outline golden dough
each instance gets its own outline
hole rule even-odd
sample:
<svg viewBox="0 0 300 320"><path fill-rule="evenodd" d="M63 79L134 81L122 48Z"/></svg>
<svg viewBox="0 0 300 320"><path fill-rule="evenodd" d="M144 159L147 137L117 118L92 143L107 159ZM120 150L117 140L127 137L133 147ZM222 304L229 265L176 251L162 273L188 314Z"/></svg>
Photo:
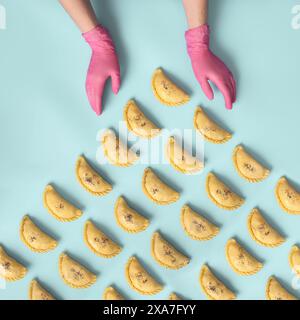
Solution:
<svg viewBox="0 0 300 320"><path fill-rule="evenodd" d="M241 145L237 145L239 146L236 146L233 152L233 162L236 169L238 173L241 177L245 179L249 182L259 182L267 178L270 172L268 169L263 166L256 160L247 152L245 150Z"/></svg>
<svg viewBox="0 0 300 320"><path fill-rule="evenodd" d="M137 233L145 230L149 225L149 220L130 207L127 203L123 197L119 197L116 202L114 211L117 222L120 227L127 232L132 233Z"/></svg>
<svg viewBox="0 0 300 320"><path fill-rule="evenodd" d="M106 130L102 137L101 141L104 153L110 163L117 166L126 167L133 165L139 158L136 152L135 152L130 149L126 147L128 146L122 143L122 142L116 135L113 130Z"/></svg>
<svg viewBox="0 0 300 320"><path fill-rule="evenodd" d="M208 196L213 203L219 207L226 210L234 210L238 208L244 203L244 199L239 196L239 195L235 193L226 185L212 173L208 173L206 180L206 189Z"/></svg>
<svg viewBox="0 0 300 320"><path fill-rule="evenodd" d="M181 145L177 143L174 137L170 137L168 140L167 145L166 152L168 160L172 167L176 170L182 173L187 174L194 174L202 170L204 166L204 164L199 160L195 157L194 157L184 149L183 149Z"/></svg>
<svg viewBox="0 0 300 320"><path fill-rule="evenodd" d="M254 208L248 217L248 229L251 236L256 242L264 246L269 247L275 247L281 245L285 240L265 219L257 208Z"/></svg>
<svg viewBox="0 0 300 320"><path fill-rule="evenodd" d="M293 214L300 214L300 194L295 188L291 186L285 177L281 177L278 182L276 186L275 193L277 200L281 208L288 213Z"/></svg>
<svg viewBox="0 0 300 320"><path fill-rule="evenodd" d="M91 221L87 221L85 224L84 231L84 240L87 246L93 253L104 258L110 258L114 257L120 253L122 249L120 246L113 241L103 232L94 225Z"/></svg>
<svg viewBox="0 0 300 320"><path fill-rule="evenodd" d="M42 301L51 300L56 300L53 296L40 285L37 280L32 280L30 284L29 293L29 300L44 300Z"/></svg>
<svg viewBox="0 0 300 320"><path fill-rule="evenodd" d="M115 288L111 287L107 287L104 292L103 295L103 300L125 300L125 299Z"/></svg>
<svg viewBox="0 0 300 320"><path fill-rule="evenodd" d="M27 215L23 217L20 228L20 237L21 239L28 248L35 252L42 253L44 253L53 250L57 245L57 241L44 232L43 232Z"/></svg>
<svg viewBox="0 0 300 320"><path fill-rule="evenodd" d="M177 201L179 199L180 195L178 192L170 187L159 178L150 168L146 168L144 172L142 183L142 188L146 196L151 200L156 203L160 205L167 205Z"/></svg>
<svg viewBox="0 0 300 320"><path fill-rule="evenodd" d="M58 220L62 222L68 222L73 221L77 219L82 216L82 212L81 210L77 208L66 200L55 190L53 186L50 185L46 186L46 187L44 191L43 198L44 205L50 214L56 218Z"/></svg>
<svg viewBox="0 0 300 320"><path fill-rule="evenodd" d="M157 68L152 77L152 89L154 94L158 101L167 106L178 106L187 103L190 99L189 95L180 88L171 80L167 77L161 68Z"/></svg>
<svg viewBox="0 0 300 320"><path fill-rule="evenodd" d="M201 133L206 140L213 143L218 144L224 143L231 139L232 135L227 131L222 128L210 118L208 116L203 110L201 107L197 107L197 108L194 115L194 125L195 129Z"/></svg>
<svg viewBox="0 0 300 320"><path fill-rule="evenodd" d="M147 138L149 139L154 137L158 135L161 131L161 129L156 126L152 121L150 121L140 109L134 100L129 100L124 109L124 119L126 123L128 130L132 132L136 135L142 138Z"/></svg>
<svg viewBox="0 0 300 320"><path fill-rule="evenodd" d="M76 173L77 179L82 187L90 193L96 196L103 196L107 194L112 190L112 186L91 167L83 156L80 156L77 161L76 166Z"/></svg>
<svg viewBox="0 0 300 320"><path fill-rule="evenodd" d="M16 281L21 279L26 275L27 271L27 269L21 264L7 254L2 246L0 246L0 278L2 278L7 281Z"/></svg>
<svg viewBox="0 0 300 320"><path fill-rule="evenodd" d="M59 256L59 271L62 278L65 283L69 286L73 288L87 288L94 284L97 278L96 275L91 272L86 268L76 261L68 256L68 255L64 253Z"/></svg>
<svg viewBox="0 0 300 320"><path fill-rule="evenodd" d="M212 272L207 265L203 265L200 272L200 285L204 293L207 297L208 299L213 300L232 300L236 299L236 295L221 282Z"/></svg>
<svg viewBox="0 0 300 320"><path fill-rule="evenodd" d="M177 294L173 293L172 292L169 296L168 300L182 300Z"/></svg>
<svg viewBox="0 0 300 320"><path fill-rule="evenodd" d="M167 268L172 269L180 269L190 263L190 259L181 253L173 246L168 242L157 232L155 232L152 237L151 246L151 253L155 261L160 265Z"/></svg>
<svg viewBox="0 0 300 320"><path fill-rule="evenodd" d="M162 285L157 282L144 268L140 263L137 258L132 257L127 261L125 272L126 278L131 288L139 293L143 295L153 295L159 293L163 289Z"/></svg>
<svg viewBox="0 0 300 320"><path fill-rule="evenodd" d="M275 277L270 277L267 283L266 288L266 299L269 300L298 300L298 299L287 291L280 283Z"/></svg>
<svg viewBox="0 0 300 320"><path fill-rule="evenodd" d="M294 245L291 250L289 254L289 263L292 269L296 274L299 278L300 276L300 249L298 246Z"/></svg>
<svg viewBox="0 0 300 320"><path fill-rule="evenodd" d="M201 241L205 240L209 240L216 236L219 232L219 228L215 225L199 214L191 209L188 205L184 205L181 210L181 223L185 231L189 237L195 240L199 240Z"/></svg>
<svg viewBox="0 0 300 320"><path fill-rule="evenodd" d="M227 242L225 250L226 250L226 257L229 264L236 273L242 275L252 275L260 271L263 266L263 264L256 259L247 251L234 239L231 239L227 241Z"/></svg>

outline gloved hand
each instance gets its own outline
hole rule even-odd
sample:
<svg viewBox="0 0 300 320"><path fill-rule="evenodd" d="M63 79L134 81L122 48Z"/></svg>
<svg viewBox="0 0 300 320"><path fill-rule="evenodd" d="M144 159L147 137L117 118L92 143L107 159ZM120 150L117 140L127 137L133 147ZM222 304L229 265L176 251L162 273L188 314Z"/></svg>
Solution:
<svg viewBox="0 0 300 320"><path fill-rule="evenodd" d="M118 93L120 85L120 69L118 59L113 42L107 30L99 25L90 31L83 34L84 38L90 46L92 50L92 55L86 79L86 91L90 104L97 115L100 115L102 111L102 97L106 80L111 76L112 84L112 91L116 94Z"/></svg>
<svg viewBox="0 0 300 320"><path fill-rule="evenodd" d="M210 36L209 26L206 24L186 31L185 35L188 53L191 59L193 71L203 91L209 100L213 99L214 95L213 91L208 81L209 80L215 84L224 96L225 104L227 109L232 109L232 105L236 99L236 86L234 78L232 74L225 64L209 50L209 34Z"/></svg>

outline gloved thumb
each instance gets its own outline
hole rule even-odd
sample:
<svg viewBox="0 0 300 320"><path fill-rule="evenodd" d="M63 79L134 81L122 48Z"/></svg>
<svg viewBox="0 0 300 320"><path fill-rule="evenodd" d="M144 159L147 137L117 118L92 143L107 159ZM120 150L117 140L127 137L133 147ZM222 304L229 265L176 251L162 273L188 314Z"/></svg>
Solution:
<svg viewBox="0 0 300 320"><path fill-rule="evenodd" d="M212 100L214 98L214 94L212 89L209 83L207 78L201 78L199 81L201 87L204 93L209 100Z"/></svg>

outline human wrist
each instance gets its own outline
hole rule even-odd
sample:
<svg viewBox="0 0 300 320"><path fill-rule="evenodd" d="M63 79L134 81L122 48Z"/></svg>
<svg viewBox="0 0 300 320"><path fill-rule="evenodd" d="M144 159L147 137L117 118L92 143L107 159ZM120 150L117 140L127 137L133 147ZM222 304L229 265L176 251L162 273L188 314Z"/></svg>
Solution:
<svg viewBox="0 0 300 320"><path fill-rule="evenodd" d="M194 50L197 49L209 49L210 29L208 24L204 24L197 27L193 28L190 29L185 32L185 37L187 45L187 48L189 53Z"/></svg>
<svg viewBox="0 0 300 320"><path fill-rule="evenodd" d="M113 42L107 29L101 25L99 24L96 26L91 30L82 34L83 37L93 50L101 49L107 49L113 51L115 50Z"/></svg>
<svg viewBox="0 0 300 320"><path fill-rule="evenodd" d="M101 40L102 37L101 36L102 34L107 33L107 31L102 25L98 24L95 27L88 31L82 33L83 38L87 41L86 42L90 44L90 43Z"/></svg>

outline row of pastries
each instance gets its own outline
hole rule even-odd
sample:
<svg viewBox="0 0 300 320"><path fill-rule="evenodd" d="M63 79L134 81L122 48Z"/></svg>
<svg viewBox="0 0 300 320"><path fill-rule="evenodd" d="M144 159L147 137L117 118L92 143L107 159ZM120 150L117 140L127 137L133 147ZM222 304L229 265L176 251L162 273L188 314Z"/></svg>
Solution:
<svg viewBox="0 0 300 320"><path fill-rule="evenodd" d="M184 205L181 210L180 218L183 229L190 238L197 241L208 241L220 233L220 228L208 220L200 213L195 211L189 205ZM141 178L143 191L150 200L159 205L167 205L177 201L180 197L180 193L165 182L151 167L145 169ZM162 267L173 269L183 268L190 262L190 258L178 250L159 232L154 232L151 241L151 253L155 261ZM141 294L152 295L161 291L163 287L147 270L137 257L133 256L128 259L125 269L126 278L131 288ZM110 164L123 167L128 167L138 162L139 155L122 142L113 130L106 130L101 139L103 152ZM122 252L122 246L111 239L90 219L84 224L83 238L86 245L93 253L103 258L111 258ZM232 190L214 173L210 171L206 178L206 190L208 198L217 206L225 210L234 210L242 206L245 201L240 195ZM58 263L60 274L64 282L72 288L86 288L95 283L97 276L66 253L61 253ZM251 275L257 273L264 265L252 255L235 239L229 239L225 248L225 255L230 266L238 275ZM46 233L27 215L21 220L20 237L27 247L36 253L45 253L56 248L59 242ZM101 197L111 192L113 187L89 163L84 156L79 156L76 165L76 177L81 186L92 195ZM268 223L257 207L250 212L247 221L250 236L259 244L270 248L278 246L285 241L284 237ZM255 159L242 145L237 145L233 151L233 164L239 175L248 182L257 183L267 178L270 171ZM74 221L82 216L83 212L59 194L52 185L47 185L43 194L44 207L56 220L63 222ZM128 130L140 138L151 139L160 134L162 130L146 117L134 100L129 100L125 107L123 114ZM152 80L153 93L160 102L168 106L178 106L189 101L189 96L165 75L162 69L157 69L154 74ZM167 141L166 152L169 163L176 170L184 174L193 174L201 171L204 165L200 160L190 154L172 135ZM114 211L117 225L129 234L145 231L151 222L129 205L124 197L120 196L116 201ZM211 119L201 107L197 107L194 116L194 128L209 142L217 144L224 143L231 139L232 135ZM236 299L235 293L217 278L208 265L203 265L199 275L200 286L208 299ZM284 176L278 182L275 189L275 196L281 208L291 214L300 214L300 195ZM27 269L8 254L1 245L0 250L0 276L8 281L20 280L26 275ZM296 299L280 283L275 277L270 277L266 285L266 299ZM35 300L51 300L55 298L36 281L30 283L29 298ZM289 261L292 269L300 276L300 248L293 246L289 255ZM108 287L103 294L103 299L114 300L125 299L114 287ZM173 292L168 299L174 300L181 299Z"/></svg>

